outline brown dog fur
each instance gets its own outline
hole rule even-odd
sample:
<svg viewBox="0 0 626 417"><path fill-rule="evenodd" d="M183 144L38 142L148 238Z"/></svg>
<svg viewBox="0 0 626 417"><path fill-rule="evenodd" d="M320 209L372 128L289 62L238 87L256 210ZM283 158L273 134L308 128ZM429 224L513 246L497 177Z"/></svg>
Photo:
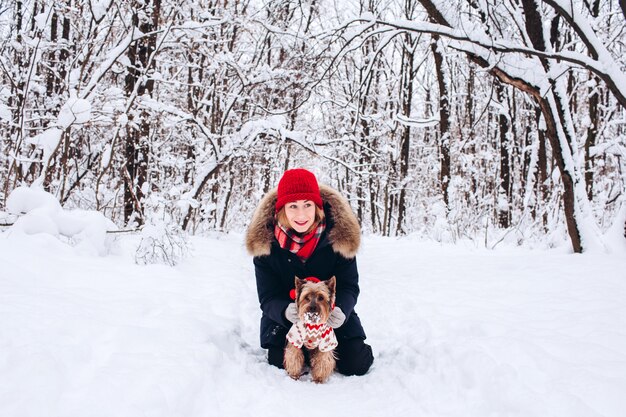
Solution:
<svg viewBox="0 0 626 417"><path fill-rule="evenodd" d="M336 279L334 276L330 279L316 283L295 277L296 299L296 304L300 320L304 320L305 313L315 313L319 314L321 323L326 323L330 315L335 299ZM309 350L311 372L313 381L317 383L321 383L325 382L335 369L336 359L333 351L323 352L317 348ZM305 360L303 349L307 347L298 348L288 343L285 349L284 362L285 369L292 378L297 380L301 376Z"/></svg>

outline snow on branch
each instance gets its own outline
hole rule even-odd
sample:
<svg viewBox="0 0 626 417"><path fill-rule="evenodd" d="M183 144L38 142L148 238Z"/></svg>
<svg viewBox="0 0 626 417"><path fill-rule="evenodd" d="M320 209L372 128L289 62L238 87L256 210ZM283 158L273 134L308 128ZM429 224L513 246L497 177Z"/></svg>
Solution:
<svg viewBox="0 0 626 417"><path fill-rule="evenodd" d="M403 115L399 113L395 115L395 120L401 124L407 126L415 127L420 128L427 128L437 126L441 119L437 116L431 118L425 119L414 119Z"/></svg>
<svg viewBox="0 0 626 417"><path fill-rule="evenodd" d="M412 21L402 19L390 21L377 19L377 24L409 32L436 34L458 42L456 48L476 55L488 62L494 61L493 52L508 54L516 53L554 60L561 60L589 70L605 82L622 105L626 107L626 76L621 70L619 65L604 46L597 38L587 23L583 25L584 19L577 15L577 20L572 18L574 22L580 24L581 30L589 40L589 44L599 53L598 61L581 53L570 51L552 52L538 50L503 39L494 40L483 34L456 29L442 25L428 22ZM359 33L364 34L364 27L358 26ZM371 28L371 21L367 20L367 28ZM348 39L349 43L354 37Z"/></svg>
<svg viewBox="0 0 626 417"><path fill-rule="evenodd" d="M113 65L125 52L132 43L140 39L146 35L138 31L132 31L127 34L117 46L109 51L106 58L94 72L89 82L82 92L81 97L85 98L89 97L102 78Z"/></svg>

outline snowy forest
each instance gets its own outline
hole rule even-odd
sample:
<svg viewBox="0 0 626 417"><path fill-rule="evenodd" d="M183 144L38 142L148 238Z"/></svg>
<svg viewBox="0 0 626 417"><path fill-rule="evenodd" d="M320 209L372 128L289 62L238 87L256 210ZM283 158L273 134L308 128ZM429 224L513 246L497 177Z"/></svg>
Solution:
<svg viewBox="0 0 626 417"><path fill-rule="evenodd" d="M492 246L504 238L519 243L566 241L576 253L595 245L610 228L626 234L626 2L622 0L306 0L1 0L0 11L0 212L5 211L8 196L21 185L51 192L63 207L99 211L122 229L134 230L161 221L185 233L244 230L260 197L275 186L285 168L304 167L315 171L320 181L339 189L348 197L365 233L393 236L415 234L446 242L468 238ZM1 216L3 227L14 223L17 213Z"/></svg>
<svg viewBox="0 0 626 417"><path fill-rule="evenodd" d="M502 417L618 417L626 410L626 73L626 0L0 0L0 417L173 417L269 417L298 415L315 409L327 416ZM259 322L265 313L257 260L246 249L246 232L261 200L290 168L304 168L345 197L360 222L361 236L353 221L359 259L326 262L353 282L337 286L357 303L352 312L366 334L341 341L350 345L364 336L375 360L364 376L344 375L338 367L325 384L316 384L309 365L297 381L271 363ZM322 250L335 250L329 234L336 221L323 231ZM292 302L285 291L275 294L276 302ZM341 218L327 205L330 220Z"/></svg>

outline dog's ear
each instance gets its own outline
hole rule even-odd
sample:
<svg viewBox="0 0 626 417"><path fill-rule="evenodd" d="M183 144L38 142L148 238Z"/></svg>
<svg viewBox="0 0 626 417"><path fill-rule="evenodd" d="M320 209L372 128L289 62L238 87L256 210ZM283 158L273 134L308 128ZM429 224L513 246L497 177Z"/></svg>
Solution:
<svg viewBox="0 0 626 417"><path fill-rule="evenodd" d="M325 283L329 289L331 296L331 297L334 301L334 297L336 292L336 277L334 276L332 276L329 280L325 281Z"/></svg>
<svg viewBox="0 0 626 417"><path fill-rule="evenodd" d="M306 281L307 280L301 279L297 276L295 276L295 300L297 304L300 294L301 290Z"/></svg>

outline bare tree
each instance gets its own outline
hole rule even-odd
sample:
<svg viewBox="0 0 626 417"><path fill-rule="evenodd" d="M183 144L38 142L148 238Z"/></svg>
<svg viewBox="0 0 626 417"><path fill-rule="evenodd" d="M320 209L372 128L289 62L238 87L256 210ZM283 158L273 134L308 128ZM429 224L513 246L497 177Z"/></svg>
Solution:
<svg viewBox="0 0 626 417"><path fill-rule="evenodd" d="M133 218L133 213L137 216L136 221L140 226L144 221L144 209L143 198L145 193L144 186L148 178L148 173L150 142L150 129L151 123L147 111L139 110L129 115L129 123L127 128L125 146L125 163L123 175L124 181L124 215L125 223L129 223ZM156 30L158 25L161 9L161 0L135 0L133 6L133 13L132 20L133 30L146 35L135 42L128 50L128 57L130 64L125 80L125 90L128 97L135 95L140 97L145 95L150 96L154 89L154 81L150 79L150 73L154 66L153 55L156 49Z"/></svg>
<svg viewBox="0 0 626 417"><path fill-rule="evenodd" d="M442 195L445 206L449 209L450 198L449 195L449 186L451 178L450 144L451 136L449 126L450 113L449 102L449 95L443 62L444 58L438 45L439 40L439 36L434 36L431 46L434 59L436 72L439 95L439 140L440 162L440 176L439 174Z"/></svg>

